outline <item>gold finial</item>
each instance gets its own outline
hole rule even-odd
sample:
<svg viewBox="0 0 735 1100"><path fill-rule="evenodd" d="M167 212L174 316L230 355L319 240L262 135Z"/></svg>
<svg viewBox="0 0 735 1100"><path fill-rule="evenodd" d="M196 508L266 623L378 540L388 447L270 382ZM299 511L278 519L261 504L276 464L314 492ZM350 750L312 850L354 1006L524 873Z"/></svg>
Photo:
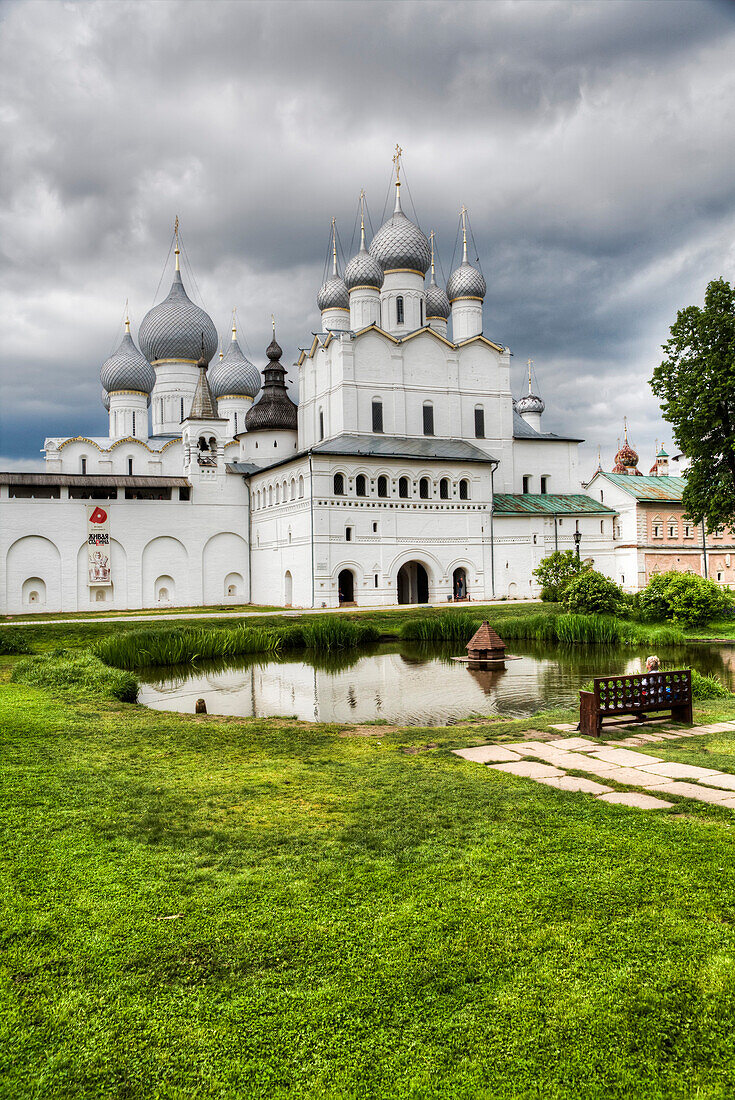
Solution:
<svg viewBox="0 0 735 1100"><path fill-rule="evenodd" d="M333 276L337 276L338 273L337 266L336 231L336 219L332 216L332 242L333 264Z"/></svg>
<svg viewBox="0 0 735 1100"><path fill-rule="evenodd" d="M175 250L175 270L180 271L179 255L180 257L179 240L179 220L178 215L176 215L174 229L176 245Z"/></svg>
<svg viewBox="0 0 735 1100"><path fill-rule="evenodd" d="M364 189L361 189L360 196L361 239L360 251L366 250L365 237L364 212L364 204L365 194Z"/></svg>
<svg viewBox="0 0 735 1100"><path fill-rule="evenodd" d="M431 268L432 280L435 276L434 244L435 233L433 229L432 229L430 233L431 262Z"/></svg>
<svg viewBox="0 0 735 1100"><path fill-rule="evenodd" d="M396 186L400 188L400 175L401 163L402 149L398 143L395 145L395 153L392 159L396 170Z"/></svg>
<svg viewBox="0 0 735 1100"><path fill-rule="evenodd" d="M628 441L628 434L627 417L628 416L624 417L624 434L625 442L627 445Z"/></svg>
<svg viewBox="0 0 735 1100"><path fill-rule="evenodd" d="M598 446L598 469L601 469L601 449L599 445Z"/></svg>
<svg viewBox="0 0 735 1100"><path fill-rule="evenodd" d="M129 304L129 300L126 298L125 309L125 330L126 334L130 334Z"/></svg>
<svg viewBox="0 0 735 1100"><path fill-rule="evenodd" d="M466 219L466 208L463 203L461 210L461 214L463 237L463 263L468 263L467 246Z"/></svg>
<svg viewBox="0 0 735 1100"><path fill-rule="evenodd" d="M233 342L236 338L236 334L237 330L236 323L236 307L233 307L232 316L232 336Z"/></svg>
<svg viewBox="0 0 735 1100"><path fill-rule="evenodd" d="M528 370L528 376L529 394L533 393L532 392L532 373L533 361L530 357L527 362Z"/></svg>
<svg viewBox="0 0 735 1100"><path fill-rule="evenodd" d="M220 339L219 359L221 363L224 357L223 348L223 343L221 337Z"/></svg>
<svg viewBox="0 0 735 1100"><path fill-rule="evenodd" d="M272 325L273 337L275 340L275 318L273 313L272 315Z"/></svg>

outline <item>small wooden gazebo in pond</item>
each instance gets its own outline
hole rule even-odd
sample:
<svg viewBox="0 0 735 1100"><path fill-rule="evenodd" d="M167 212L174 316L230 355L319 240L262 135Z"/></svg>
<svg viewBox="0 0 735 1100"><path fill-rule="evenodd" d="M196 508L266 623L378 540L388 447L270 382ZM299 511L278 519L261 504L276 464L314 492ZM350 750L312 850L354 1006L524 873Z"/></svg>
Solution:
<svg viewBox="0 0 735 1100"><path fill-rule="evenodd" d="M502 663L506 660L506 646L501 637L492 629L487 621L483 621L479 629L467 644L468 663L473 664L484 665Z"/></svg>

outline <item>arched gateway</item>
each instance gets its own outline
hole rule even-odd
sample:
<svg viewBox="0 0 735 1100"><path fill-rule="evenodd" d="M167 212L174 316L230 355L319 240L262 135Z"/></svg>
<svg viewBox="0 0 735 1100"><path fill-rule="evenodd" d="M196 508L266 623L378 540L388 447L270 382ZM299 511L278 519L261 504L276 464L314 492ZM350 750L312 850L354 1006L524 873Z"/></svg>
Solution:
<svg viewBox="0 0 735 1100"><path fill-rule="evenodd" d="M427 570L420 562L412 561L406 563L399 569L397 577L397 596L399 604L428 603L429 597L429 582Z"/></svg>
<svg viewBox="0 0 735 1100"><path fill-rule="evenodd" d="M340 605L345 604L351 604L355 602L354 597L354 575L350 569L344 569L339 573L338 580L339 601Z"/></svg>

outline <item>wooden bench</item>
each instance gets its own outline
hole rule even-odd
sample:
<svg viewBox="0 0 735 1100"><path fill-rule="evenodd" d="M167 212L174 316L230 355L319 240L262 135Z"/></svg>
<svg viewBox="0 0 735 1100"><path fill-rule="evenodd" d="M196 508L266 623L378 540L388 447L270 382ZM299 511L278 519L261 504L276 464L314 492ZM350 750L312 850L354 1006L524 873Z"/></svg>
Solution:
<svg viewBox="0 0 735 1100"><path fill-rule="evenodd" d="M580 721L578 727L581 733L590 736L601 736L603 718L632 715L639 721L645 721L644 714L652 712L669 711L673 720L692 725L691 671L687 670L672 671L594 678L592 691L580 691Z"/></svg>

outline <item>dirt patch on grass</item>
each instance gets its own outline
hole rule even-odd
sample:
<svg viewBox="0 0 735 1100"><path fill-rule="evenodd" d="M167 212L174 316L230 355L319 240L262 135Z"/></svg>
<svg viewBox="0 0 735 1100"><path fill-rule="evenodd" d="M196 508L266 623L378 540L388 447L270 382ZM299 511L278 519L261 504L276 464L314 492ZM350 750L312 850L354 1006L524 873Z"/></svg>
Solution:
<svg viewBox="0 0 735 1100"><path fill-rule="evenodd" d="M381 737L387 734L395 733L400 727L387 725L375 726L356 725L356 726L346 728L338 732L338 737Z"/></svg>

